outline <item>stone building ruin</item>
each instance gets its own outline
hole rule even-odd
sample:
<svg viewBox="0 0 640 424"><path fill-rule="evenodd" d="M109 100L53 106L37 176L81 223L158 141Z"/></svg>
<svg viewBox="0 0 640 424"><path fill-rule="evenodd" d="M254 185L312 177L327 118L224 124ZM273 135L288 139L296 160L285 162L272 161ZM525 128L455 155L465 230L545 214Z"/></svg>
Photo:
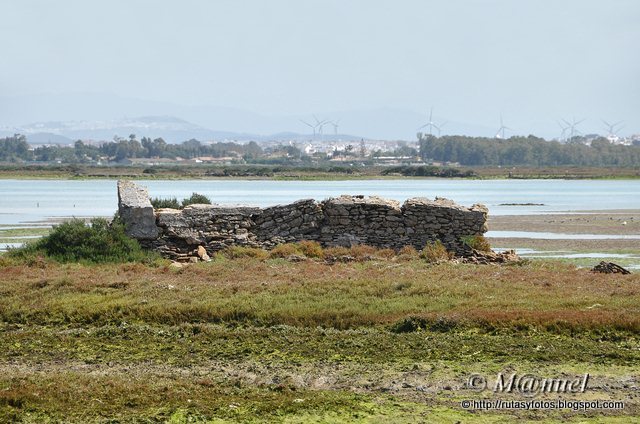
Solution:
<svg viewBox="0 0 640 424"><path fill-rule="evenodd" d="M446 199L411 198L402 203L373 196L345 195L320 201L308 199L289 204L262 208L246 206L203 205L191 205L181 209L153 209L146 189L129 181L118 181L118 211L128 234L139 241L143 246L157 251L163 256L181 262L197 255L198 247L204 248L209 255L231 246L243 246L269 249L279 244L307 240L317 241L324 247L362 245L398 250L407 245L420 250L428 243L440 240L448 250L459 256L466 256L471 250L463 241L465 237L485 234L488 209L479 203L468 208Z"/></svg>

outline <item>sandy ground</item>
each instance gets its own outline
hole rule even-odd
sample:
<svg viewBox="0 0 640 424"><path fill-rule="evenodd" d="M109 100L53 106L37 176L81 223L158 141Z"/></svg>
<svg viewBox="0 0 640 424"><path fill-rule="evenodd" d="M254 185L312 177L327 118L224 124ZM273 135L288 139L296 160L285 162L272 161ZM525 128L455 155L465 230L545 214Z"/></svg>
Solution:
<svg viewBox="0 0 640 424"><path fill-rule="evenodd" d="M640 210L630 210L624 211L618 210L616 211L604 211L584 213L549 215L531 215L489 216L488 225L490 231L522 231L545 232L572 234L602 234L623 235L640 234ZM640 244L640 240L635 242Z"/></svg>
<svg viewBox="0 0 640 424"><path fill-rule="evenodd" d="M640 210L614 210L612 211L592 211L581 213L572 213L548 215L490 216L488 221L489 231L520 231L543 232L570 234L599 234L622 235L635 235L640 234ZM640 253L640 240L628 239L580 240L558 239L499 238L498 238L488 238L492 246L503 248L528 248L538 250L588 252L599 252Z"/></svg>

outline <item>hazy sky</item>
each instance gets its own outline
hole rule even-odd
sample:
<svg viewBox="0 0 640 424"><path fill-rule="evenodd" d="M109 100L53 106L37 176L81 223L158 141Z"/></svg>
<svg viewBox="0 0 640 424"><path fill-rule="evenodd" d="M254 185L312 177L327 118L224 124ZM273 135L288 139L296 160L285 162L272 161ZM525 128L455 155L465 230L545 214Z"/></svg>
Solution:
<svg viewBox="0 0 640 424"><path fill-rule="evenodd" d="M244 109L262 114L277 115L388 107L424 112L433 106L438 115L451 120L494 123L502 112L508 124L530 128L562 118L588 118L586 129L602 129L598 119L625 120L625 132L640 132L640 1L634 0L446 0L439 1L411 0L187 0L175 1L111 0L107 1L65 0L0 0L0 53L0 96L97 92L188 105L214 105Z"/></svg>

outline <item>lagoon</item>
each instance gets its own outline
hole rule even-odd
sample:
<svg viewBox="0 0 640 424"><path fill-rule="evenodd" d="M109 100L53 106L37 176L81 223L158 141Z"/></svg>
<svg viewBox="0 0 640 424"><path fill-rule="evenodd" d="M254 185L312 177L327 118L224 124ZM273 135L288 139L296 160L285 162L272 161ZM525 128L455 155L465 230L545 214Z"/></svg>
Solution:
<svg viewBox="0 0 640 424"><path fill-rule="evenodd" d="M152 180L136 181L142 185L147 186L152 197L175 197L181 199L195 192L207 195L213 202L223 204L247 204L261 207L292 202L304 198L313 198L319 200L342 194L376 195L401 201L411 197L445 197L467 206L477 203L484 203L493 215L519 215L581 211L628 209L640 209L640 180L473 180L451 179L393 179L326 181L299 181L202 179L198 180ZM112 216L117 208L116 180L17 180L0 180L0 225L34 224L53 219L68 217ZM532 206L502 205L506 203L531 203L544 205Z"/></svg>

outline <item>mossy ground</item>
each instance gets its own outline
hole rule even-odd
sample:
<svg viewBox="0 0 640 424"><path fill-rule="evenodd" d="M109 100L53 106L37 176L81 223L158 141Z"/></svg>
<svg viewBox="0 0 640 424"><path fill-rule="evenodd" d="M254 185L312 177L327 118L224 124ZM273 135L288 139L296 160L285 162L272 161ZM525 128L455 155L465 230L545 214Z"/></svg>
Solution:
<svg viewBox="0 0 640 424"><path fill-rule="evenodd" d="M219 256L213 262L187 266L178 270L160 262L153 264L62 265L45 260L34 260L28 265L0 257L0 421L7 422L504 422L523 421L632 422L640 413L637 391L640 379L640 275L598 275L557 262L534 262L521 266L428 265L423 259L378 258L364 262L327 264L319 259L293 263L282 259L242 257L230 259ZM572 398L624 400L624 411L468 411L460 408L460 400L492 397L491 393L474 393L464 387L472 372L494 377L499 372L514 372L548 376L592 374L589 391Z"/></svg>

